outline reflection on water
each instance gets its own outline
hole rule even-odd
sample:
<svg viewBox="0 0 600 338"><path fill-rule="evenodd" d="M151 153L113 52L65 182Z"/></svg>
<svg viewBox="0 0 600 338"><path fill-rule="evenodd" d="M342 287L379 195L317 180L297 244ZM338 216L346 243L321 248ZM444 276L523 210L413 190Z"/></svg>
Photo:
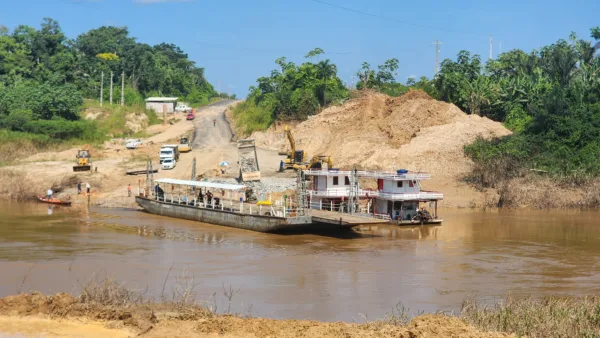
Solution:
<svg viewBox="0 0 600 338"><path fill-rule="evenodd" d="M149 288L149 295L159 295L170 267L175 266L167 282L171 287L182 270L194 275L200 297L205 300L222 293L223 286L241 288L233 304L241 311L252 305L255 315L283 318L309 318L325 320L361 320L361 313L371 318L381 317L400 301L411 309L429 311L459 309L462 300L473 293L484 299L498 297L510 292L514 295L573 295L597 293L599 289L600 227L597 212L500 212L444 211L445 225L408 227L386 226L363 226L351 231L310 234L267 234L155 216L135 211L54 207L38 204L5 204L0 204L0 296L14 293L20 289L48 292L72 292L94 273L114 276L135 288Z"/></svg>

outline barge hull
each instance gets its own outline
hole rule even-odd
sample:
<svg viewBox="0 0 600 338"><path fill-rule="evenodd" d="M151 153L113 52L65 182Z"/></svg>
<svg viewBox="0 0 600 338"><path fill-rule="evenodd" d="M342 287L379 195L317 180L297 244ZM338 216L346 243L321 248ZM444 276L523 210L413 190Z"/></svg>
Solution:
<svg viewBox="0 0 600 338"><path fill-rule="evenodd" d="M136 203L149 213L159 215L225 226L261 232L275 232L290 229L296 229L305 227L311 225L312 221L310 216L305 216L290 218L251 214L242 214L225 210L201 208L183 204L176 204L154 200L139 196L136 196Z"/></svg>

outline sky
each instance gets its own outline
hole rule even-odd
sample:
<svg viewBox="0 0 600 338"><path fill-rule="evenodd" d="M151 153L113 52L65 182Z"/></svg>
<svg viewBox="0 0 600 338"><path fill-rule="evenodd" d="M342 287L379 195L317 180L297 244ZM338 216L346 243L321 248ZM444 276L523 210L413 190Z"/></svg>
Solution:
<svg viewBox="0 0 600 338"><path fill-rule="evenodd" d="M373 68L391 58L398 58L400 66L396 80L404 83L410 77L433 76L435 71L435 40L441 41L440 62L446 58L455 59L457 53L462 49L481 55L483 60L489 59L489 34L493 34L493 55L516 48L530 51L552 43L561 38L567 39L571 31L581 37L589 40L589 28L600 25L600 0L506 0L502 1L472 0L410 0L122 0L0 0L0 24L12 29L21 24L39 27L43 17L50 17L58 21L67 36L73 38L91 29L105 25L128 26L131 35L141 42L153 45L165 42L178 45L200 66L205 68L206 78L221 92L229 91L243 98L259 76L269 76L271 70L277 68L273 60L283 56L296 63L303 62L306 53L316 47L322 48L327 54L321 58L328 58L338 66L338 76L349 85L363 62L369 62Z"/></svg>

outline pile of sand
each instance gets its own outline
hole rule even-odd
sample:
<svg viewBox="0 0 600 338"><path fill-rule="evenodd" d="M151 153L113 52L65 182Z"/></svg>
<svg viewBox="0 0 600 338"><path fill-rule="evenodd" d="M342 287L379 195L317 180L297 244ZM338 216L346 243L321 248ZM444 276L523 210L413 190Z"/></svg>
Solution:
<svg viewBox="0 0 600 338"><path fill-rule="evenodd" d="M421 91L411 91L400 97L394 98L375 92L358 93L358 97L347 102L341 106L331 107L301 123L290 123L297 149L306 151L309 158L314 155L329 155L333 157L334 166L340 168L357 168L388 170L403 168L412 170L432 173L432 180L425 183L425 189L445 192L444 206L471 207L482 204L486 196L463 183L461 178L471 170L472 161L464 155L464 146L473 142L478 136L489 138L508 135L512 133L500 123L484 117L468 115L454 105L433 99ZM277 123L264 132L255 132L251 137L255 138L258 146L281 151L289 151L289 144L282 134L286 123Z"/></svg>
<svg viewBox="0 0 600 338"><path fill-rule="evenodd" d="M469 169L470 161L464 156L463 147L479 135L486 138L511 134L502 124L479 116L467 115L454 105L435 100L422 91L411 91L403 96L396 98L373 92L367 92L343 105L329 108L306 121L291 125L298 149L304 150L311 156L316 154L333 156L335 166L343 168L357 167L380 169L405 168L416 171L426 171L438 176L453 177ZM267 132L257 132L252 135L260 146L278 150L289 149L288 141L283 138L283 130L284 124L273 125Z"/></svg>

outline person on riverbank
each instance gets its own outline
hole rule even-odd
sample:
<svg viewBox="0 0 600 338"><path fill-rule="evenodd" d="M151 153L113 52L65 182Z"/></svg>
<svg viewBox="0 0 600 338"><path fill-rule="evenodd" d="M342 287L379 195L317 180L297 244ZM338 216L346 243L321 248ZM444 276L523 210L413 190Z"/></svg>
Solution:
<svg viewBox="0 0 600 338"><path fill-rule="evenodd" d="M90 194L91 187L88 181L86 184L86 193L87 195L85 196L89 196Z"/></svg>
<svg viewBox="0 0 600 338"><path fill-rule="evenodd" d="M52 199L53 192L52 189L48 189L47 192L47 197L48 199Z"/></svg>
<svg viewBox="0 0 600 338"><path fill-rule="evenodd" d="M78 193L78 195L81 195L82 191L82 188L81 183L80 181L77 185Z"/></svg>
<svg viewBox="0 0 600 338"><path fill-rule="evenodd" d="M131 197L132 193L131 186L129 183L127 188L128 196L129 197Z"/></svg>

